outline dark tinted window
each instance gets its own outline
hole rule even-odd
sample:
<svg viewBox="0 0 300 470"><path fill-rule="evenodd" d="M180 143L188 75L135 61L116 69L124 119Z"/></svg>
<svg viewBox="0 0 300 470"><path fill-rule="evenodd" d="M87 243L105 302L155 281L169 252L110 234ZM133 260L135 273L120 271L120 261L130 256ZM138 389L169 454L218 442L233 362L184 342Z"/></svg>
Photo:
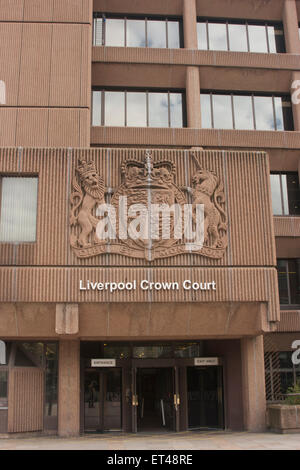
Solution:
<svg viewBox="0 0 300 470"><path fill-rule="evenodd" d="M298 173L275 173L271 175L271 188L273 211L273 215L300 215L300 191Z"/></svg>
<svg viewBox="0 0 300 470"><path fill-rule="evenodd" d="M290 260L279 259L277 266L278 276L279 290L280 304L287 305L300 305L300 259L288 259Z"/></svg>

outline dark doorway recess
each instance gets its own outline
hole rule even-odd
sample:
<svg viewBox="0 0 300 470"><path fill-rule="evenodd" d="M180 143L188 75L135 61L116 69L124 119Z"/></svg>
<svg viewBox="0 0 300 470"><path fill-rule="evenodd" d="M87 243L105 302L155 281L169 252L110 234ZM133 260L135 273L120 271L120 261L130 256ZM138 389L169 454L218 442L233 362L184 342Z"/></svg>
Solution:
<svg viewBox="0 0 300 470"><path fill-rule="evenodd" d="M173 368L137 368L137 393L139 402L138 406L137 427L138 431L174 431L175 424L174 421L174 408L173 404L174 388Z"/></svg>
<svg viewBox="0 0 300 470"><path fill-rule="evenodd" d="M222 373L222 369L219 367L187 367L187 386L188 408L188 425L189 429L218 429L224 427L223 406L223 396Z"/></svg>

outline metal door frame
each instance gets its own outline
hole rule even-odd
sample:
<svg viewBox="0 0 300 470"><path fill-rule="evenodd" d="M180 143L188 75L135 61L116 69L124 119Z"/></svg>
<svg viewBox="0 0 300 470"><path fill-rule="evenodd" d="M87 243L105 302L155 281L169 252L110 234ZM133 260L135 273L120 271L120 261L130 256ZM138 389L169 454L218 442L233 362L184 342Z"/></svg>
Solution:
<svg viewBox="0 0 300 470"><path fill-rule="evenodd" d="M107 368L95 367L93 368L89 367L84 369L83 378L83 432L86 432L85 421L85 385L86 373L97 373L99 378L99 412L98 421L99 425L95 431L96 432L104 432L104 408L105 402L104 398L107 387L107 383L105 381L105 376L109 371L109 369L119 369L120 373L121 387L121 396L120 398L121 406L120 414L121 426L122 429L123 425L123 368L119 366L115 367Z"/></svg>
<svg viewBox="0 0 300 470"><path fill-rule="evenodd" d="M225 396L225 392L224 379L225 381L224 372L224 364L222 360L219 365L213 366L208 365L204 366L198 366L186 365L186 373L188 368L200 367L207 369L212 368L216 368L218 387L217 385L218 405L218 414L220 414L220 408L222 408L222 423L219 425L221 429L226 429L225 422L226 424L226 417ZM188 396L186 399L186 408L187 430L189 429L188 416ZM186 389L188 393L188 384L186 379ZM221 385L221 391L220 388L220 383ZM218 399L221 398L221 400Z"/></svg>
<svg viewBox="0 0 300 470"><path fill-rule="evenodd" d="M139 399L137 395L137 382L136 384L137 370L140 369L145 369L149 368L156 369L160 369L167 368L172 370L173 378L172 377L173 385L173 390L172 392L173 396L174 418L174 431L178 432L180 428L180 406L179 383L179 374L177 362L175 358L166 359L162 358L158 358L156 359L132 359L132 370L131 368L132 378L132 432L137 433L137 410Z"/></svg>

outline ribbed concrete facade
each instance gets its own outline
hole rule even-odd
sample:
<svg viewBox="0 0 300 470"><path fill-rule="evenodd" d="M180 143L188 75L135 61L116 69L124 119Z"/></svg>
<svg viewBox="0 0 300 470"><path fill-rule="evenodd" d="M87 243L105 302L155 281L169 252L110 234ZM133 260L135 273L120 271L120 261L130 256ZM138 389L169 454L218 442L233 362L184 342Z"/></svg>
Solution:
<svg viewBox="0 0 300 470"><path fill-rule="evenodd" d="M90 430L108 430L108 420L115 429L132 432L143 429L135 407L150 370L159 377L163 367L169 395L180 398L171 405L170 431L192 429L191 376L197 371L197 359L217 358L218 367L206 366L204 374L215 374L216 413L219 428L258 431L265 429L266 398L263 337L280 331L277 350L290 351L292 341L300 335L298 312L287 307L280 315L276 258L300 259L300 224L297 216L273 216L269 172L300 172L300 105L292 103L293 130L205 129L201 117L201 95L204 89L222 93L291 95L295 90L293 82L300 80L299 41L300 0L244 0L140 0L10 0L0 5L0 79L5 85L5 103L0 106L0 191L2 177L38 177L36 241L31 243L0 242L0 338L8 344L9 361L0 368L8 377L8 398L0 403L0 432L51 431L63 436L74 435ZM167 187L177 201L194 201L197 172L203 170L218 181L219 196L206 190L216 215L224 214L222 232L225 245L210 246L200 253L173 251L169 247L154 259L139 247L129 250L121 243L102 248L91 238L86 245L78 241L87 225L83 220L86 189L82 175L97 174L103 181L105 202L113 201L131 178L151 178L151 195L156 194L155 172L162 169L172 172L172 183ZM93 125L92 90L182 90L184 97L184 125L180 127L123 127ZM117 18L177 18L182 28L182 47L177 49L96 46L93 42L93 14ZM286 53L239 52L198 49L197 22L201 19L282 23ZM198 356L163 356L159 358L135 356L134 347L175 347L179 344L198 344ZM215 290L141 290L141 280L183 284L185 280L217 284ZM138 283L135 291L118 290L114 292L80 289L89 282ZM104 356L106 344L131 348L128 356ZM119 399L108 399L109 373L120 381ZM56 379L49 380L49 358L55 343L58 348ZM110 371L91 367L91 359L116 361ZM45 357L34 365L34 348L27 344L43 343ZM99 402L94 405L93 380L99 381ZM57 396L49 403L47 387L57 390ZM91 413L99 404L103 412L96 417ZM90 215L95 215L95 196Z"/></svg>

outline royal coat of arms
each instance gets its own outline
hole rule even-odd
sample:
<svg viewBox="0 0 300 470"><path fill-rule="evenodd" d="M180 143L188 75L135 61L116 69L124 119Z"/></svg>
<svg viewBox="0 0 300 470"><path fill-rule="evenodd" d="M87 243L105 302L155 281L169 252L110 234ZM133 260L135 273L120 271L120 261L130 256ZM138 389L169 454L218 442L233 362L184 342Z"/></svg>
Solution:
<svg viewBox="0 0 300 470"><path fill-rule="evenodd" d="M228 243L224 188L222 182L215 172L203 169L193 154L197 170L192 176L191 187L180 187L175 183L176 167L174 163L164 160L154 162L150 153L147 152L143 161L131 160L124 161L121 165L121 185L115 189L107 188L93 161L79 160L72 186L70 223L71 227L71 245L78 258L86 258L106 253L118 253L129 257L145 259L149 261L191 252L212 258L218 259L223 256ZM196 239L197 243L191 243L191 233ZM198 206L202 209L198 218Z"/></svg>

